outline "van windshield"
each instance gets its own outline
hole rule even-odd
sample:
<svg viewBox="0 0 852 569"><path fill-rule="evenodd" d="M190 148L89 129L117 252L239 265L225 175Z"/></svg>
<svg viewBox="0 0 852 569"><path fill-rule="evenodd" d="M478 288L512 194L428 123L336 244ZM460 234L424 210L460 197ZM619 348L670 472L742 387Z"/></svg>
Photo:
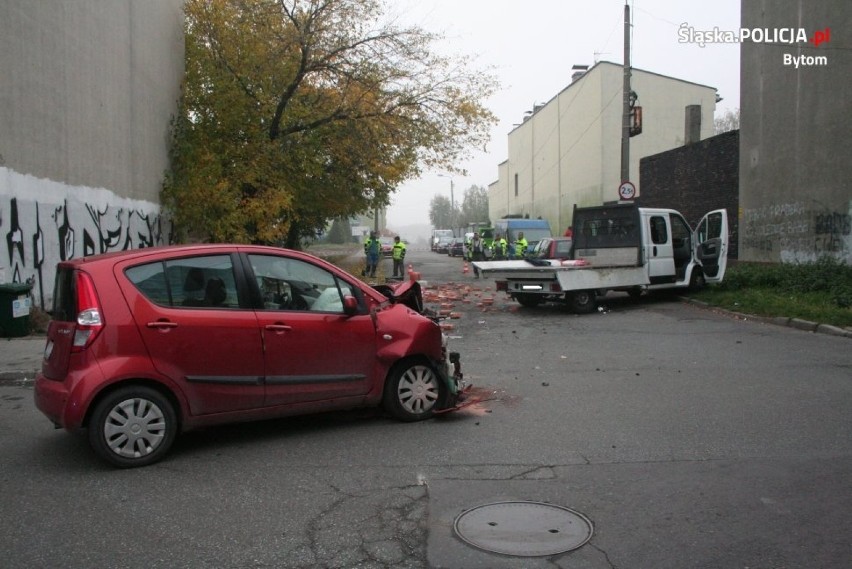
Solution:
<svg viewBox="0 0 852 569"><path fill-rule="evenodd" d="M543 228L527 228L525 229L516 229L511 231L512 240L516 240L519 232L524 232L524 238L529 242L536 242L544 238L552 236L550 230Z"/></svg>

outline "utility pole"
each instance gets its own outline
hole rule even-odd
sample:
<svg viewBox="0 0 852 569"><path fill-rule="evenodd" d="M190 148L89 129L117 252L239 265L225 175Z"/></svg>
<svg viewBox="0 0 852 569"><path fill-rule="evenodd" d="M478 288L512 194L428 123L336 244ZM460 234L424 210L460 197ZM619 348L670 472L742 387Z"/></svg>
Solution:
<svg viewBox="0 0 852 569"><path fill-rule="evenodd" d="M630 9L628 4L628 0L625 0L624 13L624 52L623 75L623 105L622 128L621 155L621 182L625 182L630 180L630 168L629 164L630 114L631 73L630 68Z"/></svg>
<svg viewBox="0 0 852 569"><path fill-rule="evenodd" d="M449 178L450 182L450 198L451 202L450 221L452 231L455 237L455 223L456 217L455 213L454 190L454 177L444 174L438 174L438 178L439 177Z"/></svg>
<svg viewBox="0 0 852 569"><path fill-rule="evenodd" d="M456 214L454 196L454 179L450 177L450 187L451 209L451 222L452 226L451 229L455 232Z"/></svg>

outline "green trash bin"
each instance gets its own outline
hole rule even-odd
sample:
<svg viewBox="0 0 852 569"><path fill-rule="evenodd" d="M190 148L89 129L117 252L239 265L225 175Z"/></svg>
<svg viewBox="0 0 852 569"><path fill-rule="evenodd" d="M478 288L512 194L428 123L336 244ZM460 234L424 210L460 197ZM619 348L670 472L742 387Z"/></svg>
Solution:
<svg viewBox="0 0 852 569"><path fill-rule="evenodd" d="M0 337L18 337L30 335L30 319L31 301L30 292L33 286L28 283L1 283L0 288Z"/></svg>

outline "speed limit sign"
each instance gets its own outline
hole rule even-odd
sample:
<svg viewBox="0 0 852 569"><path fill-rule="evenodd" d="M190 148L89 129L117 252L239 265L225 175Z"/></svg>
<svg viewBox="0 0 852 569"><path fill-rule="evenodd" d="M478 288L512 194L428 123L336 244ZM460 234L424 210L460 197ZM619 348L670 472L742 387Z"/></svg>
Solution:
<svg viewBox="0 0 852 569"><path fill-rule="evenodd" d="M623 200L632 200L636 194L636 190L635 186L632 182L628 181L623 181L619 187L619 198Z"/></svg>

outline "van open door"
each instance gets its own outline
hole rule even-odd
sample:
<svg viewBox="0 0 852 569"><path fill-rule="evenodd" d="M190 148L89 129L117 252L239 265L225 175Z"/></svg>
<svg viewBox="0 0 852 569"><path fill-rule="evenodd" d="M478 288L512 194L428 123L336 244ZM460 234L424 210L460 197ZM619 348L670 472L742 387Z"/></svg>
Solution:
<svg viewBox="0 0 852 569"><path fill-rule="evenodd" d="M729 238L727 213L724 208L707 213L699 223L694 233L695 253L696 260L702 265L706 283L717 283L723 280L727 262L727 256L729 245Z"/></svg>

